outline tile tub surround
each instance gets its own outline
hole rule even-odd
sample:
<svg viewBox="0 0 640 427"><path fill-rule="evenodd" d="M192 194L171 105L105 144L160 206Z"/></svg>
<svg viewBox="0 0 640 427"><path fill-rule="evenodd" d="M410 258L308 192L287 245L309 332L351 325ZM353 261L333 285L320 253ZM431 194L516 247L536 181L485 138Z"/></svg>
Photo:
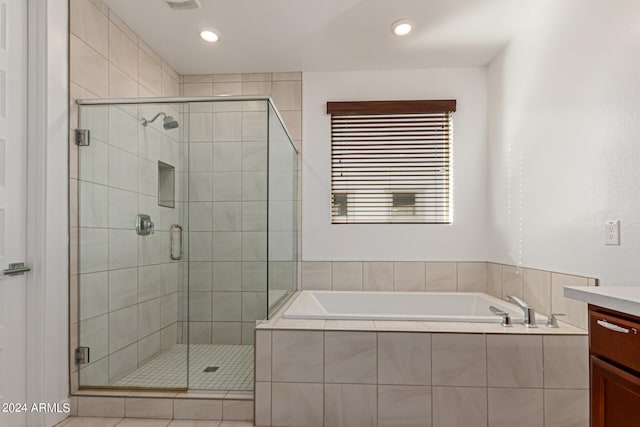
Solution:
<svg viewBox="0 0 640 427"><path fill-rule="evenodd" d="M255 421L257 426L447 426L514 426L525 413L528 426L588 426L588 337L581 329L565 324L559 329L540 328L535 331L515 327L510 329L491 324L375 321L311 321L277 318L256 327L256 362ZM556 404L560 401L571 404Z"/></svg>
<svg viewBox="0 0 640 427"><path fill-rule="evenodd" d="M301 266L301 290L379 291L414 292L424 291L429 292L440 291L483 292L498 298L503 298L509 294L516 295L535 307L540 314L563 313L568 315L561 320L584 329L587 329L587 304L564 297L563 286L575 285L596 286L597 280L593 278L487 262L420 262L388 261L380 262L358 261L302 261Z"/></svg>

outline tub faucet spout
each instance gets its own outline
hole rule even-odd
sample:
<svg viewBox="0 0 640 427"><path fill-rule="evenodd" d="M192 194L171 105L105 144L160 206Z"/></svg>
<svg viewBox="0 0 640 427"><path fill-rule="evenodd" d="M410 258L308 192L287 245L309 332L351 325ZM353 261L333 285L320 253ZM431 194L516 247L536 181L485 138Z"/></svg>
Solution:
<svg viewBox="0 0 640 427"><path fill-rule="evenodd" d="M516 304L523 310L524 314L524 325L529 328L537 328L535 312L535 308L527 304L523 300L516 296L512 295L507 295L506 298L507 300Z"/></svg>

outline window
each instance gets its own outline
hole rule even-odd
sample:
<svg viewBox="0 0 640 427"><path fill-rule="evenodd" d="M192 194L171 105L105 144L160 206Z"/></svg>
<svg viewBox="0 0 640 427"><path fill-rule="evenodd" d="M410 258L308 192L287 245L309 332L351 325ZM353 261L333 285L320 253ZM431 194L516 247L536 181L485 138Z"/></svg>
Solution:
<svg viewBox="0 0 640 427"><path fill-rule="evenodd" d="M452 184L451 179L452 117L456 107L456 100L435 100L431 101L378 101L356 102L327 102L327 113L331 114L331 159L332 223L418 223L447 224L452 222Z"/></svg>

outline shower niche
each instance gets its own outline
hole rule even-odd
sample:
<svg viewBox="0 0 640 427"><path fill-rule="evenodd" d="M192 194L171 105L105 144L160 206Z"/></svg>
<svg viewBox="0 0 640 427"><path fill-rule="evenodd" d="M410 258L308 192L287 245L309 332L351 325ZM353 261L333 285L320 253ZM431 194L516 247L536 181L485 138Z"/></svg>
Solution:
<svg viewBox="0 0 640 427"><path fill-rule="evenodd" d="M158 205L161 206L171 208L175 208L175 167L161 161L158 161Z"/></svg>
<svg viewBox="0 0 640 427"><path fill-rule="evenodd" d="M297 195L297 151L269 97L79 100L79 128L88 129L92 141L86 146L70 144L71 258L71 291L78 303L72 302L72 330L77 330L77 347L89 348L89 361L73 365L80 389L101 388L180 390L250 391L253 387L253 342L255 322L264 319L296 289L298 252ZM136 217L143 212L153 223L153 232L143 235L136 234Z"/></svg>

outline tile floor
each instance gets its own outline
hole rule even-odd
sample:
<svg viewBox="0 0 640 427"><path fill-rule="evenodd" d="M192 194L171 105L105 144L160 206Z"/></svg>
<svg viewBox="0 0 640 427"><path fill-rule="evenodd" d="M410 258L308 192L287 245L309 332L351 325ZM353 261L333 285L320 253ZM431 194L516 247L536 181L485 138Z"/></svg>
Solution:
<svg viewBox="0 0 640 427"><path fill-rule="evenodd" d="M188 388L192 391L200 390L253 391L253 367L254 347L250 345L223 345L193 344L189 346L185 344L176 344L127 376L116 382L116 386L126 386L162 388L186 387L185 381L188 359L190 372ZM215 372L203 372L205 368L210 366L219 367ZM189 353L187 358L187 349Z"/></svg>
<svg viewBox="0 0 640 427"><path fill-rule="evenodd" d="M201 421L179 420L140 419L135 419L88 417L69 417L54 427L115 427L113 426L122 427L252 427L254 422L228 421Z"/></svg>

